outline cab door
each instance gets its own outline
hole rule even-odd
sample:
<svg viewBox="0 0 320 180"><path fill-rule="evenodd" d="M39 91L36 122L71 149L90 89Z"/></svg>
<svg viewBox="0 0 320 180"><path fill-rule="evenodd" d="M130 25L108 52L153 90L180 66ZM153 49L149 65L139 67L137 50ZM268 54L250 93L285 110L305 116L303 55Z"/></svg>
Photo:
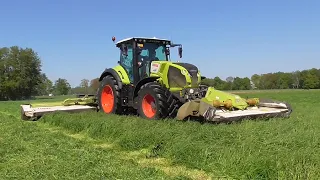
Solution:
<svg viewBox="0 0 320 180"><path fill-rule="evenodd" d="M130 83L134 83L134 79L133 60L133 48L131 44L126 44L126 45L122 47L120 55L120 64L126 71L128 75L130 82Z"/></svg>

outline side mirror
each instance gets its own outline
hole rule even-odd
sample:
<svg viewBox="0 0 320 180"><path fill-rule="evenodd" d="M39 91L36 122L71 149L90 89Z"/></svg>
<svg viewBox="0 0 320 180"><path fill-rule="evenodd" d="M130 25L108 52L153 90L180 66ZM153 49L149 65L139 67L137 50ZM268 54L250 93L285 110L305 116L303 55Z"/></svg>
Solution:
<svg viewBox="0 0 320 180"><path fill-rule="evenodd" d="M165 49L165 54L168 55L170 55L170 49L168 48Z"/></svg>
<svg viewBox="0 0 320 180"><path fill-rule="evenodd" d="M140 55L143 49L144 45L145 44L140 43L137 43L136 48L135 47L137 55Z"/></svg>
<svg viewBox="0 0 320 180"><path fill-rule="evenodd" d="M178 49L179 57L182 58L182 50L183 52L181 45Z"/></svg>
<svg viewBox="0 0 320 180"><path fill-rule="evenodd" d="M136 52L139 56L141 54L142 50L142 48L138 46L136 50Z"/></svg>

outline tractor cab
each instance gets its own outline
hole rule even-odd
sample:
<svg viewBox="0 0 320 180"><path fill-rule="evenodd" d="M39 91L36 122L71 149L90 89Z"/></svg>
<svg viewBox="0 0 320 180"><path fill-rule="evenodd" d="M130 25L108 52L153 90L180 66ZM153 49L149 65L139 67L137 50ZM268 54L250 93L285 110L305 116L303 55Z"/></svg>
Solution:
<svg viewBox="0 0 320 180"><path fill-rule="evenodd" d="M124 68L128 75L131 83L136 84L141 80L150 76L150 67L152 61L170 61L170 47L179 46L179 53L182 58L182 49L181 45L173 45L170 40L154 38L136 38L132 37L134 38L129 38L121 40L116 43L116 47L120 48L120 61L117 62ZM113 37L112 40L115 41L115 37Z"/></svg>

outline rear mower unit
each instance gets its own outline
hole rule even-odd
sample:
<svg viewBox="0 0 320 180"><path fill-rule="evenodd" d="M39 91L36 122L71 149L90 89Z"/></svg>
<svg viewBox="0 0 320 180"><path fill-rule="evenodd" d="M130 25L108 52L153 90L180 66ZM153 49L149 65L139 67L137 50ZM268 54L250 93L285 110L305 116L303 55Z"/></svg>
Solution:
<svg viewBox="0 0 320 180"><path fill-rule="evenodd" d="M42 103L36 104L30 105L32 104L25 104L21 105L21 119L24 120L36 120L46 114L59 111L66 112L74 112L72 113L87 111L97 110L96 100L94 96L90 95L77 95L77 98L70 98L66 99L62 102Z"/></svg>
<svg viewBox="0 0 320 180"><path fill-rule="evenodd" d="M194 65L188 63L174 62L170 61L170 48L178 46L178 52L180 59L182 56L182 44L173 44L170 40L154 38L127 38L116 43L116 47L120 49L120 59L117 66L106 69L99 77L100 85L96 97L86 97L94 101L90 105L86 105L87 109L92 109L94 108L107 114L124 114L133 113L147 119L154 119L175 118L180 120L184 120L192 117L201 118L207 121L222 122L228 122L248 118L255 119L261 117L289 117L292 111L291 106L284 102L278 102L271 100L265 100L257 98L247 99L241 97L237 95L217 90L212 87L201 85L201 80L205 78L201 74L198 68ZM24 116L31 116L33 110L35 113L37 110L22 105ZM59 111L59 108L52 107L48 112ZM78 109L75 104L72 108ZM115 41L114 36L111 40ZM44 109L42 114L46 113ZM25 110L29 108L28 112Z"/></svg>

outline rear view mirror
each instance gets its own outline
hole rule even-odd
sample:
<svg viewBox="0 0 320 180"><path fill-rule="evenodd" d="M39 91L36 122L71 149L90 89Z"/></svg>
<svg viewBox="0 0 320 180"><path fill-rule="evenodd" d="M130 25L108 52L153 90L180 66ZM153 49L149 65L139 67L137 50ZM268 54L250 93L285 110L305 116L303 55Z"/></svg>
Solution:
<svg viewBox="0 0 320 180"><path fill-rule="evenodd" d="M165 54L168 55L170 55L170 49L168 48L165 49Z"/></svg>
<svg viewBox="0 0 320 180"><path fill-rule="evenodd" d="M122 54L126 56L127 56L128 52L127 46L123 44L122 47Z"/></svg>
<svg viewBox="0 0 320 180"><path fill-rule="evenodd" d="M138 48L136 50L137 55L140 55L142 51L142 49Z"/></svg>
<svg viewBox="0 0 320 180"><path fill-rule="evenodd" d="M182 48L181 45L178 49L179 57L182 58Z"/></svg>

